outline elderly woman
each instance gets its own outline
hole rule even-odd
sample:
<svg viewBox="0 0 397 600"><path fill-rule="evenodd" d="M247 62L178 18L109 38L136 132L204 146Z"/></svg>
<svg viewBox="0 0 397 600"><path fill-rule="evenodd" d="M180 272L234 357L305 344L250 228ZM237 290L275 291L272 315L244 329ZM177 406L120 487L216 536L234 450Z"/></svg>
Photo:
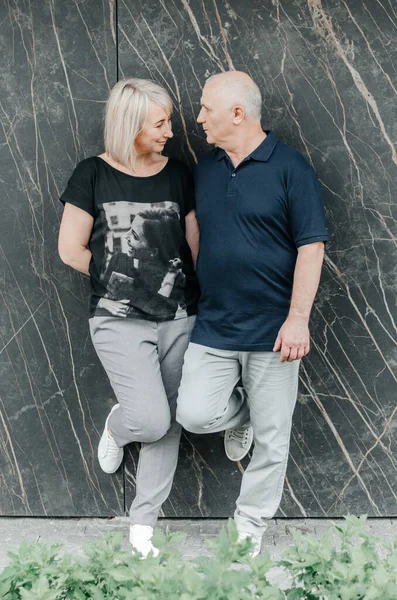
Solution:
<svg viewBox="0 0 397 600"><path fill-rule="evenodd" d="M184 355L195 320L198 290L189 243L195 254L198 243L198 232L194 225L194 192L190 172L181 162L165 157L161 153L168 139L172 137L171 122L172 101L165 89L151 81L131 78L118 82L111 92L106 106L105 127L105 153L84 160L77 165L61 198L64 208L59 237L59 253L62 260L71 267L90 276L91 294L89 323L92 341L113 388L117 401L108 415L98 449L99 464L106 473L114 473L122 463L125 444L141 442L136 481L136 495L130 510L130 540L134 550L144 556L159 553L150 540L161 506L169 495L177 462L181 429L175 420L176 402Z"/></svg>

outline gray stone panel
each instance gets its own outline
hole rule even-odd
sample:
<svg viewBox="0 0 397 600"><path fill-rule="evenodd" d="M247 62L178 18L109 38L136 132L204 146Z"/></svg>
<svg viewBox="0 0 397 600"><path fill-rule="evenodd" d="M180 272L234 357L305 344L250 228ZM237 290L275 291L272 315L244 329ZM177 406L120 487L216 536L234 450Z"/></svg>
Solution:
<svg viewBox="0 0 397 600"><path fill-rule="evenodd" d="M0 319L0 515L109 515L124 510L122 473L111 479L102 474L96 463L96 447L106 407L112 403L110 387L105 382L89 338L87 322L88 281L63 265L57 255L57 238L62 207L58 199L76 162L102 148L101 125L103 104L109 89L116 80L115 10L112 2L97 0L70 3L57 0L34 2L11 0L1 8L0 37L2 44L0 75L2 92L0 114L2 141L0 149L1 175L0 265L2 309Z"/></svg>
<svg viewBox="0 0 397 600"><path fill-rule="evenodd" d="M200 90L209 74L235 68L249 72L261 87L264 101L263 126L274 129L280 139L304 153L317 171L323 187L330 238L321 289L312 314L312 351L302 364L300 392L294 418L290 460L280 516L337 516L349 512L396 516L396 452L394 435L396 403L396 211L397 124L395 119L397 46L396 42L397 12L392 2L323 0L223 2L194 0L129 2L119 1L119 59L121 76L152 77L169 88L175 103L174 120L175 137L166 152L192 163L208 149L195 118L199 109ZM226 516L232 514L241 478L240 469L224 459L221 436L186 436L183 442L179 467L172 496L164 508L165 516ZM127 505L133 495L132 480L128 477Z"/></svg>
<svg viewBox="0 0 397 600"><path fill-rule="evenodd" d="M260 85L264 98L263 125L275 130L280 139L304 153L316 169L323 186L330 237L321 290L312 313L312 352L302 364L300 392L294 418L290 460L280 516L335 517L349 512L396 516L396 452L394 436L396 403L396 171L397 11L391 0L307 0L217 1L209 0L118 0L118 30L114 0L90 0L77 2L12 0L1 9L0 38L2 45L0 122L3 139L0 147L1 173L0 267L2 307L0 314L0 511L1 515L74 516L122 514L132 500L138 448L129 447L125 470L111 477L101 473L96 460L96 446L114 397L90 342L87 324L88 281L60 263L56 247L61 208L58 198L78 160L102 151L101 130L103 103L117 76L116 31L119 39L119 76L152 77L168 87L175 102L174 137L166 152L191 164L209 149L195 120L198 111L201 87L212 73L233 68L248 71ZM246 460L241 467L228 462L223 453L223 437L184 435L175 485L163 512L167 517L223 517L232 514Z"/></svg>

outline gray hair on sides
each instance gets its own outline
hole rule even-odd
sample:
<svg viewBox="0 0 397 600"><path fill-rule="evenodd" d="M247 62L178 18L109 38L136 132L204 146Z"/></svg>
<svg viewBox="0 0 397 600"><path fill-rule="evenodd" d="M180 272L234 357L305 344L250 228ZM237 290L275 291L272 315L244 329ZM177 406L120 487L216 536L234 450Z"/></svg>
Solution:
<svg viewBox="0 0 397 600"><path fill-rule="evenodd" d="M256 120L261 120L262 98L260 90L257 84L247 75L246 80L242 80L237 78L233 80L232 75L233 72L229 71L227 74L232 77L228 80L225 80L223 89L226 90L231 106L234 104L240 104L244 107L246 115L249 119ZM211 76L206 80L206 84L217 79L222 77L225 73L219 73Z"/></svg>
<svg viewBox="0 0 397 600"><path fill-rule="evenodd" d="M148 113L149 107L152 101L171 113L173 105L170 95L163 87L151 80L135 78L120 80L112 89L106 104L104 137L105 149L113 159L126 167L134 166L136 155L134 144L138 136L143 130Z"/></svg>

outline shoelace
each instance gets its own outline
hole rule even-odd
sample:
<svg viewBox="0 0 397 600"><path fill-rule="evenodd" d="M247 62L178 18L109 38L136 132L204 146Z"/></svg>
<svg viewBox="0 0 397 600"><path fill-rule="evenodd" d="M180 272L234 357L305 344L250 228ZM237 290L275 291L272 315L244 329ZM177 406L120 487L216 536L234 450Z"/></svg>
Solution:
<svg viewBox="0 0 397 600"><path fill-rule="evenodd" d="M108 432L107 436L107 440L106 453L115 456L117 456L119 452L120 448L118 447L111 434Z"/></svg>
<svg viewBox="0 0 397 600"><path fill-rule="evenodd" d="M243 446L244 446L248 443L249 435L249 429L232 429L228 437L229 440L237 441L239 443Z"/></svg>

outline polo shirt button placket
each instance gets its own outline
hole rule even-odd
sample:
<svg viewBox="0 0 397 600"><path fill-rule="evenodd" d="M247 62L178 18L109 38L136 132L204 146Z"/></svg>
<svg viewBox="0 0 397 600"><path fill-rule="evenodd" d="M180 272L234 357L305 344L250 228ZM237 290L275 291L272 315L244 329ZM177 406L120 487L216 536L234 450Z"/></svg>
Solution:
<svg viewBox="0 0 397 600"><path fill-rule="evenodd" d="M231 178L229 181L227 193L227 196L235 196L236 194L236 186L234 182L234 179L236 175L236 172L233 171L231 174Z"/></svg>

